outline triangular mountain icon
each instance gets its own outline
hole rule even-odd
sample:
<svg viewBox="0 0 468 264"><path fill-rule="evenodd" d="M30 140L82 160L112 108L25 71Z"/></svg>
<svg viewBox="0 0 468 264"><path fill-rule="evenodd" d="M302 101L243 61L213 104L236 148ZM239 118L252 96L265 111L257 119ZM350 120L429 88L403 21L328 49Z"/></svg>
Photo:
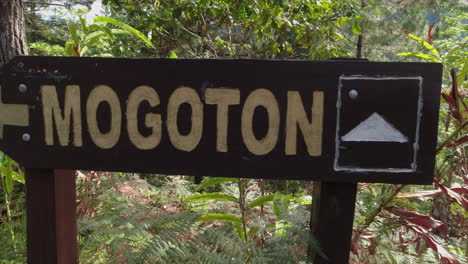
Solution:
<svg viewBox="0 0 468 264"><path fill-rule="evenodd" d="M356 127L347 133L347 134L341 137L342 141L351 141L382 142L393 142L408 143L408 138L404 135L391 124L388 122L381 116L377 113L374 113Z"/></svg>

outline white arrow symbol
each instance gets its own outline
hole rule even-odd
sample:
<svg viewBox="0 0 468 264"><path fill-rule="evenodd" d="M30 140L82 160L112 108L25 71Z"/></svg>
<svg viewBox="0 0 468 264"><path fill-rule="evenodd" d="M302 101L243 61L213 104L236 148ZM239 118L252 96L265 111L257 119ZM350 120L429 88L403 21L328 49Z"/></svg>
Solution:
<svg viewBox="0 0 468 264"><path fill-rule="evenodd" d="M409 139L404 135L391 124L384 119L383 117L376 113L374 113L360 124L345 135L342 138L343 141L366 142L392 142L407 143Z"/></svg>
<svg viewBox="0 0 468 264"><path fill-rule="evenodd" d="M1 98L1 91L2 87L0 85L0 139L3 139L3 130L5 125L22 126L29 126L29 120L28 105L12 104L3 104Z"/></svg>

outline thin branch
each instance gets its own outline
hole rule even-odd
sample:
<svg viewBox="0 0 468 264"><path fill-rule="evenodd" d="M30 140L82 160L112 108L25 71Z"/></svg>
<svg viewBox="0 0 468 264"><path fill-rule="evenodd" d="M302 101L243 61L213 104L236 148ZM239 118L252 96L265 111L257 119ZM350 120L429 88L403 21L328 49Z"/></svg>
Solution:
<svg viewBox="0 0 468 264"><path fill-rule="evenodd" d="M352 239L351 246L355 244L359 238L361 233L373 223L375 219L381 212L401 191L406 185L402 184L404 185L398 185L391 195L378 206L366 219L364 225L360 227L356 234L355 234Z"/></svg>
<svg viewBox="0 0 468 264"><path fill-rule="evenodd" d="M468 126L468 121L467 121L464 123L455 130L441 145L437 148L436 153L440 152L443 148L459 134L462 130Z"/></svg>

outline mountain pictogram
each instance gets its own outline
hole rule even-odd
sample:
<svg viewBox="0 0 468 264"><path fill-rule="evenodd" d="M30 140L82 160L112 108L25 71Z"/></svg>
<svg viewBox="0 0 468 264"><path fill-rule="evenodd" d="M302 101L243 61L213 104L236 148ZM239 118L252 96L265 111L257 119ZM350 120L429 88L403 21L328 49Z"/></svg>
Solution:
<svg viewBox="0 0 468 264"><path fill-rule="evenodd" d="M380 115L375 112L365 120L342 137L342 141L349 142L392 142L407 143L409 139L404 135L397 129Z"/></svg>

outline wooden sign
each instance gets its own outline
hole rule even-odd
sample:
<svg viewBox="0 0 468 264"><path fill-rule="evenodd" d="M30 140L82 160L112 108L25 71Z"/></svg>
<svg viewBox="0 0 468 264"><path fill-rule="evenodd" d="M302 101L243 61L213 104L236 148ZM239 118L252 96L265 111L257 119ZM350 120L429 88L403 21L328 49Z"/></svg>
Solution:
<svg viewBox="0 0 468 264"><path fill-rule="evenodd" d="M121 171L191 175L314 180L341 182L375 182L428 184L432 182L436 142L442 66L434 63L389 63L358 61L324 61L220 60L128 59L35 57L17 57L2 69L0 96L0 149L28 168L48 168Z"/></svg>

